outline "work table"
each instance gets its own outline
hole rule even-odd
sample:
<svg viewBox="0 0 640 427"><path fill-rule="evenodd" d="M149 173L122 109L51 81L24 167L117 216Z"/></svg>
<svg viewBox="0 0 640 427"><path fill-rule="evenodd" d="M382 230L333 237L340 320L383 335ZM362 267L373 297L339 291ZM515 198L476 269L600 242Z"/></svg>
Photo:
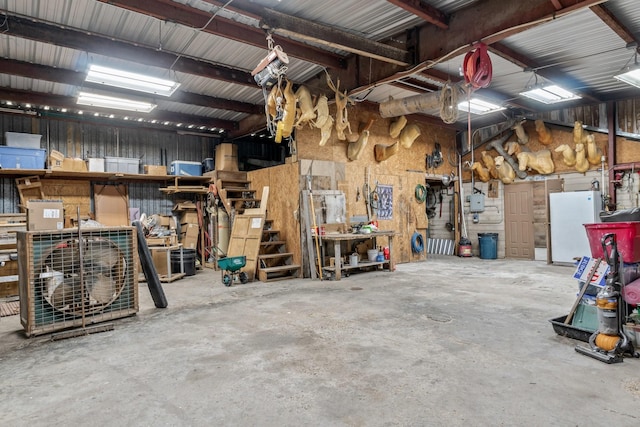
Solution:
<svg viewBox="0 0 640 427"><path fill-rule="evenodd" d="M320 237L325 241L334 241L334 255L336 260L341 260L341 242L345 241L349 241L373 239L373 248L377 247L375 239L378 237L388 237L389 259L381 262L376 261L360 260L357 266L352 266L345 263L337 262L334 267L323 267L325 271L335 272L335 280L341 280L342 271L358 268L388 264L388 271L395 271L393 260L393 251L392 247L393 237L397 234L393 231L379 231L368 233L329 233Z"/></svg>

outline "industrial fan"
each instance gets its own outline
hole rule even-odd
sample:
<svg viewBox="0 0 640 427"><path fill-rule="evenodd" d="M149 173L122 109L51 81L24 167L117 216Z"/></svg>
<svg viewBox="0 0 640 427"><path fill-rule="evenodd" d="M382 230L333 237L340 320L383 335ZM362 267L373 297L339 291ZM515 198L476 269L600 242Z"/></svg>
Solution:
<svg viewBox="0 0 640 427"><path fill-rule="evenodd" d="M108 320L133 314L138 311L137 292L137 276L134 265L136 249L134 228L130 227L109 227L83 230L81 234L74 230L43 232L25 232L18 235L18 249L26 252L27 256L21 256L22 267L20 263L21 316L27 335L49 332L55 330Z"/></svg>

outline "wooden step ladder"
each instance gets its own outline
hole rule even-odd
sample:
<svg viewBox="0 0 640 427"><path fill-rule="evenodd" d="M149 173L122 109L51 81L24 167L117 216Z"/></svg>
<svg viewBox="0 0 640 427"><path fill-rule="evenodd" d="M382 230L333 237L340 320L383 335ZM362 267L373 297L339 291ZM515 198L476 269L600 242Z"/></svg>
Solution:
<svg viewBox="0 0 640 427"><path fill-rule="evenodd" d="M266 219L262 234L262 240L260 244L260 252L258 256L258 277L260 281L267 282L296 278L299 277L300 265L293 263L293 253L287 251L286 246L286 241L280 239L280 230L273 230L273 221Z"/></svg>

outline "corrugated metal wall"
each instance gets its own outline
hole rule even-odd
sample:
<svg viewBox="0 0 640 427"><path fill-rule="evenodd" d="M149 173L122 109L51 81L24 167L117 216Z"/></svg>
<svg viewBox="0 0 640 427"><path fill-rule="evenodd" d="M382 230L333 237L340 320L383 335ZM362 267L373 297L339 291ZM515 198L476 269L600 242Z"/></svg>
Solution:
<svg viewBox="0 0 640 427"><path fill-rule="evenodd" d="M214 158L215 147L220 138L209 137L192 132L176 132L128 127L115 127L107 124L103 125L12 114L0 114L0 137L4 145L5 132L38 133L42 135L41 147L47 149L55 149L70 157L80 157L84 158L109 156L135 158L141 159L141 164L162 164L163 159L168 166L173 160L194 161L201 161L206 158ZM141 212L149 214L169 214L177 197L168 197L158 190L165 183L155 182L129 182L130 207L139 207ZM18 194L15 187L14 176L1 176L0 181L0 207L3 213L18 213ZM185 193L180 199L189 199L190 195Z"/></svg>

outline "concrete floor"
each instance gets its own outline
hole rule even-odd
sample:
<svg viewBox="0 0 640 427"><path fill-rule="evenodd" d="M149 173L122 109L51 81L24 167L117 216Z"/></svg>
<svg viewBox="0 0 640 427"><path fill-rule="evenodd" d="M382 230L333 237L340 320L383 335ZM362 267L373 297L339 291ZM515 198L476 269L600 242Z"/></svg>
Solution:
<svg viewBox="0 0 640 427"><path fill-rule="evenodd" d="M137 316L116 321L114 331L52 342L46 337L24 338L18 316L0 319L0 426L112 425L117 426L222 426L498 426L637 426L640 422L640 359L627 359L620 365L607 365L574 352L576 341L555 335L548 319L567 314L574 300L577 287L572 267L548 266L542 262L450 257L397 266L397 271L354 274L340 281L293 280L266 284L258 282L224 288L218 272L208 271L164 286L170 307L155 310L145 284L140 284L141 310Z"/></svg>

